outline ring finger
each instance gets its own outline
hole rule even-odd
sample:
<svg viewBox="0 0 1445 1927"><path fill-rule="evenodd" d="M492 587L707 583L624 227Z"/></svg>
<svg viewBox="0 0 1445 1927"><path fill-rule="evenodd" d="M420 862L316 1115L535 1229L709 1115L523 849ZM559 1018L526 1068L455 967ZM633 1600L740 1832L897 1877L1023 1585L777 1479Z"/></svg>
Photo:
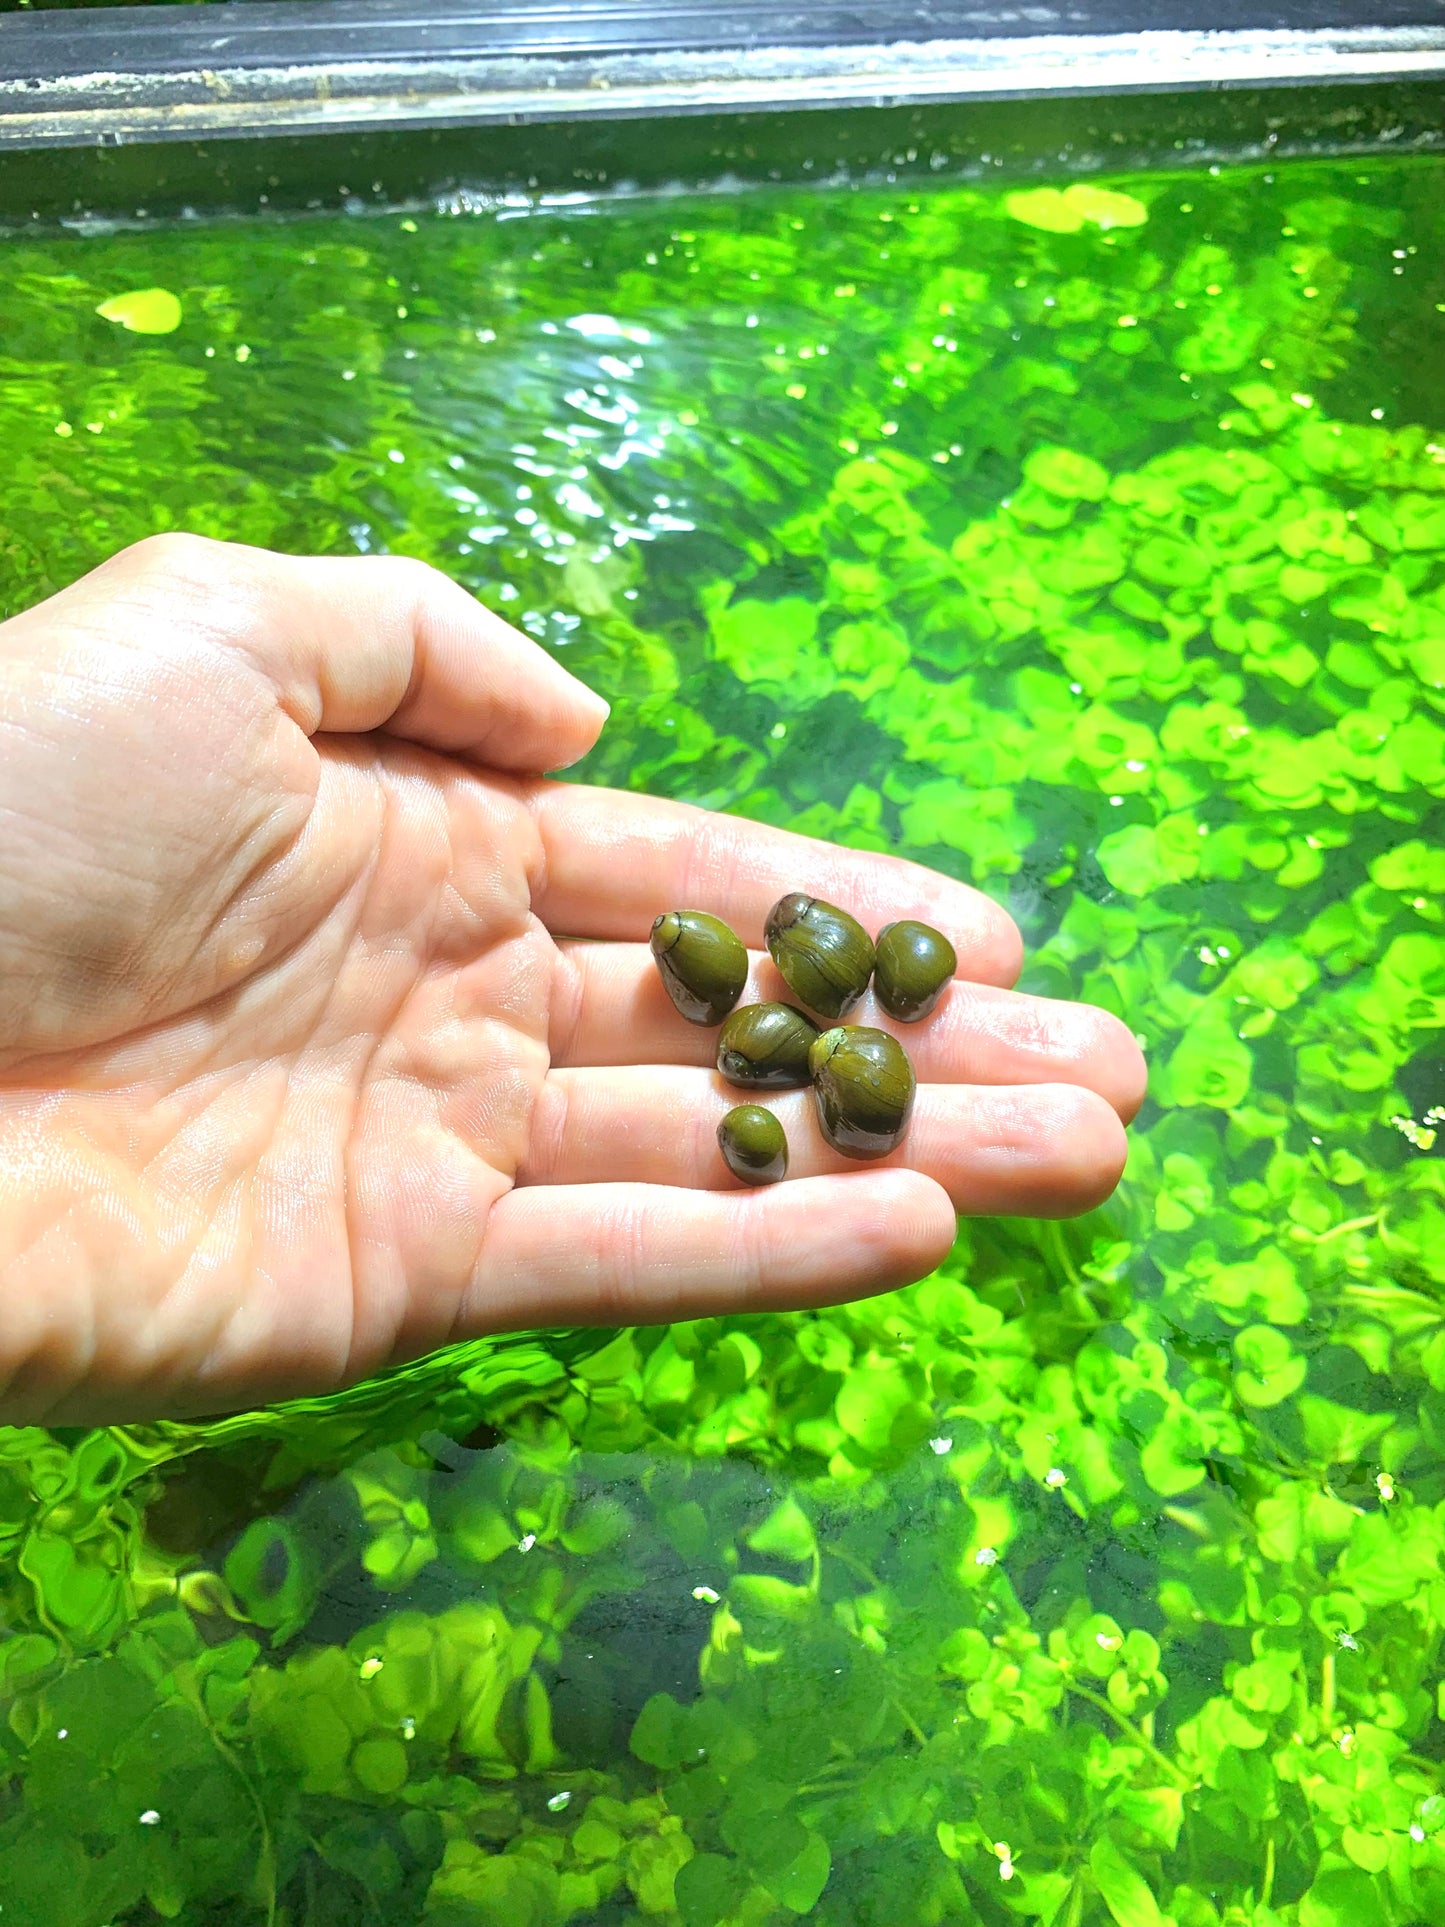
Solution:
<svg viewBox="0 0 1445 1927"><path fill-rule="evenodd" d="M753 1094L731 1087L714 1073L686 1068L639 1066L592 1070L555 1070L549 1075L535 1110L526 1165L517 1174L521 1185L634 1181L711 1190L737 1188L716 1144L716 1125L733 1105L759 1100L776 1113L788 1137L792 1178L865 1169L834 1152L821 1136L810 1091ZM1098 1094L1069 1084L999 1087L929 1084L920 1087L905 1143L879 1165L915 1168L942 1184L960 1215L1070 1216L1094 1207L1112 1192L1123 1169L1127 1143L1117 1114Z"/></svg>

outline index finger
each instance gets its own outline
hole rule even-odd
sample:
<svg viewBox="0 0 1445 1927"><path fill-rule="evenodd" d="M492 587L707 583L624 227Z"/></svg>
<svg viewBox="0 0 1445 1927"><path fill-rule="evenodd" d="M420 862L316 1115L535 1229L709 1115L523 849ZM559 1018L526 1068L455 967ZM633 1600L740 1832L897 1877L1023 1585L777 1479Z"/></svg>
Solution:
<svg viewBox="0 0 1445 1927"><path fill-rule="evenodd" d="M632 793L564 784L539 784L531 800L546 854L545 874L533 905L548 928L560 936L644 941L657 914L676 908L703 909L727 921L749 947L760 948L766 914L781 895L798 890L845 908L874 936L888 921L915 917L939 929L954 944L962 977L1002 987L1012 986L1022 965L1022 940L1010 916L981 891L901 858L840 847L722 813Z"/></svg>

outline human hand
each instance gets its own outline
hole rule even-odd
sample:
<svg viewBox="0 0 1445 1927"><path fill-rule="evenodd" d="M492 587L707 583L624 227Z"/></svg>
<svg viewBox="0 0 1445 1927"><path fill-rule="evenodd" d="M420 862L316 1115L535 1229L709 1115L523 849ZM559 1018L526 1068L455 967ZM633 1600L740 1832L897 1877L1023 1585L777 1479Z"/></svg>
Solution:
<svg viewBox="0 0 1445 1927"><path fill-rule="evenodd" d="M142 542L0 631L0 1418L57 1423L188 1414L333 1387L457 1337L529 1326L626 1323L839 1301L923 1276L949 1249L958 1212L1065 1216L1099 1203L1116 1184L1145 1076L1134 1038L1106 1012L1011 993L1021 949L1013 923L982 894L919 867L655 799L540 780L587 752L606 707L537 648L436 572L398 559L297 560L182 535ZM645 943L656 912L681 905L719 913L756 947L770 903L793 888L847 904L868 926L920 915L955 941L960 975L927 1025L903 1029L921 1081L911 1134L893 1158L861 1170L826 1149L798 1092L780 1099L795 1175L768 1191L739 1192L716 1151L715 1124L736 1098L709 1069L717 1037L677 1018ZM748 996L782 994L770 960L756 954Z"/></svg>

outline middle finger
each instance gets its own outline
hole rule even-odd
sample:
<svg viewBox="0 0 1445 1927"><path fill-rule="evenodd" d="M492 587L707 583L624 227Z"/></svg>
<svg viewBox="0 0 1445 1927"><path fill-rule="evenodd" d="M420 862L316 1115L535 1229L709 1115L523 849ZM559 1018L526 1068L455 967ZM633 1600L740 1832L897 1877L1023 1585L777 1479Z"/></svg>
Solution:
<svg viewBox="0 0 1445 1927"><path fill-rule="evenodd" d="M1126 1123L1136 1114L1144 1094L1145 1067L1133 1034L1111 1013L1090 1005L1044 998L954 979L929 1018L917 1024L899 1024L880 1010L870 989L846 1021L874 1025L897 1036L907 1050L920 1083L997 1085L1076 1084L1104 1098ZM568 942L560 945L550 1044L553 1066L572 1068L632 1064L712 1066L716 1058L718 1030L688 1023L678 1014L660 979L647 944ZM751 952L748 983L739 1002L796 1001L766 953Z"/></svg>

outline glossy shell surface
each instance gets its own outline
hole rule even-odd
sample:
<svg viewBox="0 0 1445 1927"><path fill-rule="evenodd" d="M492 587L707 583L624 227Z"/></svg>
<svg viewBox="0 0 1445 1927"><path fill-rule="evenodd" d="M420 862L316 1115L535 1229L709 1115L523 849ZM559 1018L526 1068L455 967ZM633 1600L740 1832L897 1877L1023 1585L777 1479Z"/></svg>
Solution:
<svg viewBox="0 0 1445 1927"><path fill-rule="evenodd" d="M743 1088L800 1088L810 1082L809 1051L819 1036L819 1029L804 1013L787 1004L773 1002L746 1006L733 1012L723 1026L718 1038L717 1069L728 1082Z"/></svg>
<svg viewBox="0 0 1445 1927"><path fill-rule="evenodd" d="M886 1156L901 1143L909 1124L915 1093L915 1076L906 1052L894 1036L868 1026L829 1029L818 1038L810 1053L816 1108L823 1135L834 1149L851 1158L870 1159Z"/></svg>
<svg viewBox="0 0 1445 1927"><path fill-rule="evenodd" d="M915 920L903 920L887 925L877 938L873 988L879 1006L898 1021L917 1022L931 1013L957 968L956 952L947 938L930 926Z"/></svg>
<svg viewBox="0 0 1445 1927"><path fill-rule="evenodd" d="M756 1105L747 1104L736 1107L727 1113L718 1125L717 1138L721 1153L730 1171L742 1182L755 1185L777 1182L786 1175L788 1160L787 1140L782 1125L772 1113Z"/></svg>
<svg viewBox="0 0 1445 1927"><path fill-rule="evenodd" d="M747 950L733 930L722 920L702 911L678 910L659 915L652 928L650 946L662 980L676 1008L685 1019L702 1027L720 1024L737 1003L747 980L749 962Z"/></svg>
<svg viewBox="0 0 1445 1927"><path fill-rule="evenodd" d="M768 915L764 937L773 960L794 995L809 1009L835 1020L850 1010L866 990L874 965L874 946L866 931L849 913L819 899L795 892L781 898Z"/></svg>

